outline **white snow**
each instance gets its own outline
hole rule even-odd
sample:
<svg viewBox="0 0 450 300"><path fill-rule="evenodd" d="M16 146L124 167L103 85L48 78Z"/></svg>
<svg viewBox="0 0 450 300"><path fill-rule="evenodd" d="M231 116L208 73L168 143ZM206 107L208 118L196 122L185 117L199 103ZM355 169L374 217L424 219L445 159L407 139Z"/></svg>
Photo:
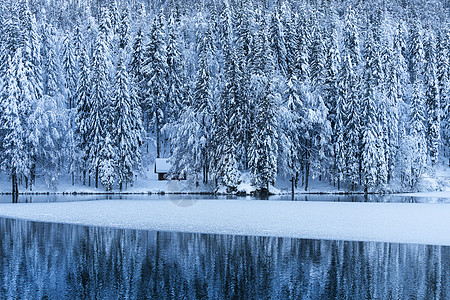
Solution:
<svg viewBox="0 0 450 300"><path fill-rule="evenodd" d="M169 158L156 158L155 161L155 167L156 173L169 173L172 166L169 161Z"/></svg>
<svg viewBox="0 0 450 300"><path fill-rule="evenodd" d="M450 204L362 203L268 201L250 200L192 200L188 203L163 200L158 201L126 200L118 200L112 201L100 200L85 202L0 204L0 216L37 221L65 223L135 229L222 234L253 235L318 239L432 244L450 246Z"/></svg>

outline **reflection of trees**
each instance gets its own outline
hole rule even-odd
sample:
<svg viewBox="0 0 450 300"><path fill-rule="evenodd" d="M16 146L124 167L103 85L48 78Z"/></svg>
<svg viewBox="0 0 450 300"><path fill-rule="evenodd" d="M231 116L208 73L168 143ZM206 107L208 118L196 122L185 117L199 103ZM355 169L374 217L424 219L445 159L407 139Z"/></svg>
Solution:
<svg viewBox="0 0 450 300"><path fill-rule="evenodd" d="M40 223L0 219L0 298L137 298L141 299L150 298L267 298L362 299L367 298L390 299L412 298L423 299L450 299L450 247L378 243L303 240L282 238L170 233L112 229Z"/></svg>

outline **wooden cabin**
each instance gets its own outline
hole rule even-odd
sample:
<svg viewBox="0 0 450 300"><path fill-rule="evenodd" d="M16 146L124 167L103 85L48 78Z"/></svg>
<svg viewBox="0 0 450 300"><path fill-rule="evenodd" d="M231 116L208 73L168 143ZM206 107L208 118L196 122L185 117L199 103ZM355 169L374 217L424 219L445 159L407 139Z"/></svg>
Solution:
<svg viewBox="0 0 450 300"><path fill-rule="evenodd" d="M169 161L169 158L156 158L155 163L155 172L158 176L158 180L162 181L163 180L167 180L167 176L170 171L171 167L172 167Z"/></svg>

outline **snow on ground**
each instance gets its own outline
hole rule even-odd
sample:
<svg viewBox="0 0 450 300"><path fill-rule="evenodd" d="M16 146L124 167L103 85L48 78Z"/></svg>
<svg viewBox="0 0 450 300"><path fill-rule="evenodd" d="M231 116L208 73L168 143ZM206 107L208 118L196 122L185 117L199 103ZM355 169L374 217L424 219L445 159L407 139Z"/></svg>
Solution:
<svg viewBox="0 0 450 300"><path fill-rule="evenodd" d="M0 216L37 221L64 223L123 228L183 232L198 232L203 233L249 235L318 239L433 244L450 246L450 204L429 204L308 202L242 200L215 200L163 201L118 200L114 201L100 200L84 202L0 204Z"/></svg>

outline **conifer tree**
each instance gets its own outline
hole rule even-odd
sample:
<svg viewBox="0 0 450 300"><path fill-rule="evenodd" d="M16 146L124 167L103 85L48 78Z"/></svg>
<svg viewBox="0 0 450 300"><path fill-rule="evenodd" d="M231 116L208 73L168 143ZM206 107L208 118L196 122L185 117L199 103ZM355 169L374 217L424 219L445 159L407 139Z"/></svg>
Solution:
<svg viewBox="0 0 450 300"><path fill-rule="evenodd" d="M437 65L435 52L436 48L435 37L430 33L427 37L425 45L425 66L424 83L426 91L425 94L426 99L427 133L427 145L432 166L438 164L439 147L440 141L440 129L441 127L440 122L441 116L440 112L441 108L437 72Z"/></svg>
<svg viewBox="0 0 450 300"><path fill-rule="evenodd" d="M28 170L27 161L27 154L24 143L24 131L20 115L19 107L23 91L20 90L20 77L24 76L25 69L23 65L21 47L16 52L13 60L8 56L8 69L2 81L4 85L2 90L1 99L1 109L0 122L3 133L1 142L3 151L0 157L2 169L7 171L11 178L13 197L17 197L19 192L18 187L19 176L27 174Z"/></svg>
<svg viewBox="0 0 450 300"><path fill-rule="evenodd" d="M347 143L343 146L346 159L346 175L352 189L355 190L361 178L360 151L360 128L361 124L360 117L360 73L361 55L360 51L358 30L353 8L349 8L346 13L345 18L345 22L343 36L343 59L340 77L343 98L344 130L344 141Z"/></svg>
<svg viewBox="0 0 450 300"><path fill-rule="evenodd" d="M412 189L415 186L425 170L427 153L426 129L425 107L423 90L423 86L420 81L415 81L411 103L409 124L409 141L410 147L408 155L410 160L410 165L406 165L409 170L406 170L406 181Z"/></svg>
<svg viewBox="0 0 450 300"><path fill-rule="evenodd" d="M250 146L250 168L252 183L260 193L265 194L269 193L269 186L275 182L277 171L278 145L278 123L276 113L276 107L280 102L280 96L275 89L274 85L271 78L275 69L271 48L269 46L266 50L264 69L255 72L252 76L252 95L255 100L255 112L254 123Z"/></svg>
<svg viewBox="0 0 450 300"><path fill-rule="evenodd" d="M124 183L130 182L133 178L133 170L135 163L133 156L133 152L136 148L137 141L134 137L133 118L135 117L132 113L132 98L130 94L128 73L124 62L123 53L119 57L114 85L114 97L112 105L113 117L113 136L112 146L108 145L105 141L105 146L112 147L117 154L116 155L116 174L121 191Z"/></svg>
<svg viewBox="0 0 450 300"><path fill-rule="evenodd" d="M147 120L154 120L154 130L156 137L156 157L160 157L164 154L163 143L163 138L161 138L161 129L167 121L167 105L166 101L167 97L167 71L168 67L167 62L167 53L165 31L165 20L163 12L160 12L153 21L148 43L145 50L143 65L143 70L145 74L147 107Z"/></svg>
<svg viewBox="0 0 450 300"><path fill-rule="evenodd" d="M108 93L109 86L108 65L107 61L108 51L104 33L100 31L98 34L95 45L92 61L92 70L90 96L90 108L88 120L88 128L87 132L88 138L88 150L89 168L91 172L94 172L95 183L95 187L98 188L100 155L101 147L106 134L112 128Z"/></svg>
<svg viewBox="0 0 450 300"><path fill-rule="evenodd" d="M372 30L370 27L366 36L365 47L365 58L364 81L363 86L364 93L363 97L361 121L362 131L362 151L361 155L362 163L362 167L364 178L364 187L365 193L372 189L373 189L378 181L377 163L382 157L384 153L380 153L380 147L378 147L377 142L380 138L376 106L377 100L377 83L379 74L377 73L376 58L377 54L375 49L373 48L375 43Z"/></svg>
<svg viewBox="0 0 450 300"><path fill-rule="evenodd" d="M76 142L78 151L79 151L78 158L81 164L81 168L83 175L83 184L86 184L86 173L88 169L89 141L90 126L89 122L89 118L91 110L90 69L90 63L84 46L81 51L79 61L80 73L78 79L76 93L76 104L75 127Z"/></svg>
<svg viewBox="0 0 450 300"><path fill-rule="evenodd" d="M183 102L183 85L184 77L183 58L181 53L180 36L178 28L180 24L176 22L174 12L172 11L169 18L168 23L167 50L167 92L167 118L167 122L173 122L178 117L182 102Z"/></svg>
<svg viewBox="0 0 450 300"><path fill-rule="evenodd" d="M73 51L74 45L73 39L71 33L66 33L63 43L62 60L62 65L64 72L64 82L65 92L67 96L68 102L68 108L72 109L76 107L76 89L78 78L78 72L77 59Z"/></svg>
<svg viewBox="0 0 450 300"><path fill-rule="evenodd" d="M146 86L145 77L143 68L144 54L143 36L143 32L141 26L137 30L134 40L132 48L133 48L131 56L130 65L130 73L132 80L137 99L142 110L146 113L147 109L145 96Z"/></svg>
<svg viewBox="0 0 450 300"><path fill-rule="evenodd" d="M116 165L115 149L114 148L113 143L108 132L106 136L102 143L100 148L99 159L99 175L101 183L105 187L106 191L111 191L112 189L117 175L116 170L117 170Z"/></svg>

